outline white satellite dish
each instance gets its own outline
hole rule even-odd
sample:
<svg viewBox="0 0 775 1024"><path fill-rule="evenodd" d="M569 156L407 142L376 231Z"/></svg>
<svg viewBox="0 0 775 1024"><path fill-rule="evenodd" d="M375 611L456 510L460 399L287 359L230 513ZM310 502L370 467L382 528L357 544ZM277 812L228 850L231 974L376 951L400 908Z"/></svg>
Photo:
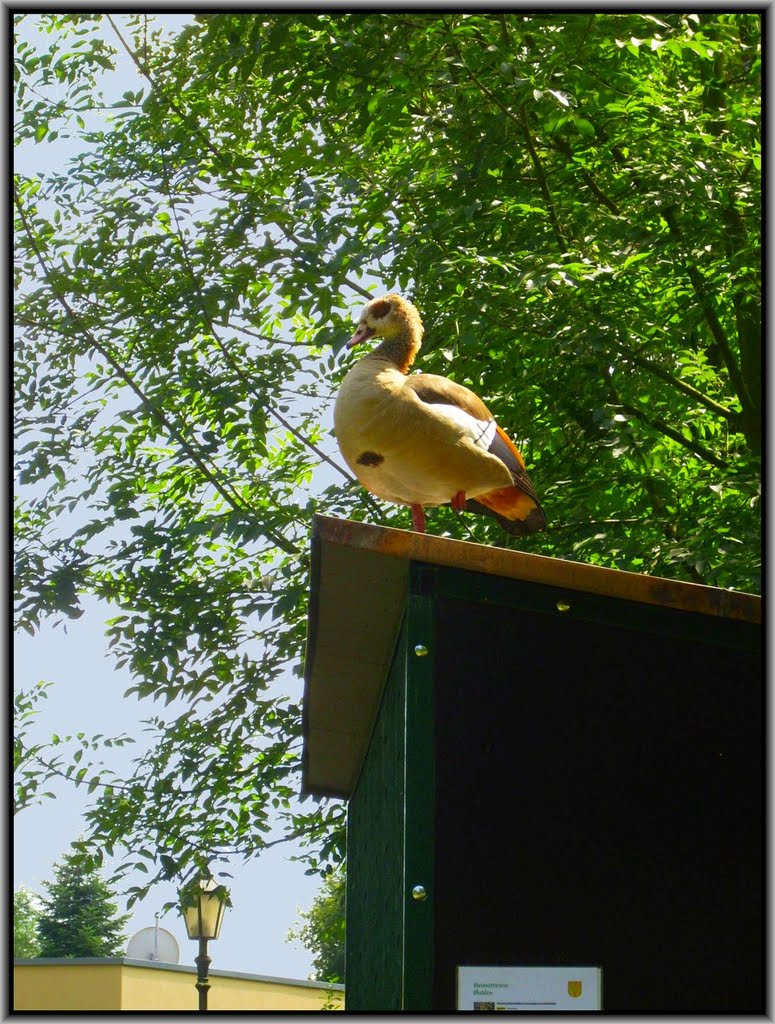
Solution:
<svg viewBox="0 0 775 1024"><path fill-rule="evenodd" d="M164 928L160 928L157 921L156 926L143 928L133 935L127 946L126 956L131 959L170 963L178 963L180 958L179 945L173 934Z"/></svg>

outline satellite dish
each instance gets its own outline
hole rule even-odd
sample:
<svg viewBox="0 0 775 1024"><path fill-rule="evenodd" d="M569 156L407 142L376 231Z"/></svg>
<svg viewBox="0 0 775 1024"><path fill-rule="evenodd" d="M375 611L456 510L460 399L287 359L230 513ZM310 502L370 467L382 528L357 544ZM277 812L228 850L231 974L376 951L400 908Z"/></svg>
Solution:
<svg viewBox="0 0 775 1024"><path fill-rule="evenodd" d="M132 936L127 947L126 956L131 959L153 961L167 963L178 963L180 958L180 952L178 943L173 934L167 930L159 927L158 923L153 927L147 927L140 930Z"/></svg>

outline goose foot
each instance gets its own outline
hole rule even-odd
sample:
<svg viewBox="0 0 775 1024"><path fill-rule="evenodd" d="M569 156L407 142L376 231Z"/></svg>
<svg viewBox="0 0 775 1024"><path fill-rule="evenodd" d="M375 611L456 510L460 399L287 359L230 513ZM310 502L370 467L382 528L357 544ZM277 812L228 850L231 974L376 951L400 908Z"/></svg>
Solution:
<svg viewBox="0 0 775 1024"><path fill-rule="evenodd" d="M421 533L425 533L425 517L423 507L418 504L411 505L412 525L415 532Z"/></svg>
<svg viewBox="0 0 775 1024"><path fill-rule="evenodd" d="M451 506L458 511L463 511L466 506L466 496L464 491L458 491L451 500Z"/></svg>

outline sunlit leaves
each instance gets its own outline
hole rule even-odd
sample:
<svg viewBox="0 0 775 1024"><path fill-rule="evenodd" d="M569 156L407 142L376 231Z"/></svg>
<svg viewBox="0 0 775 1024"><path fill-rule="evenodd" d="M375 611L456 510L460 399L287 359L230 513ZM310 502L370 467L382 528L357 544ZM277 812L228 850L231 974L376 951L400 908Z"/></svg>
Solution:
<svg viewBox="0 0 775 1024"><path fill-rule="evenodd" d="M368 500L342 469L330 431L330 404L350 356L335 358L369 289L407 291L420 307L427 329L419 366L474 387L521 446L550 521L546 535L512 541L489 522L439 509L428 516L435 532L641 572L755 591L759 573L759 17L756 13L448 13L203 14L173 40L163 41L143 14L121 23L148 76L123 85L99 130L84 108L112 48L96 30L101 16L42 15L49 47L18 45L17 129L26 146L64 129L82 132L83 153L66 169L17 178L18 618L32 632L47 615L74 616L87 592L113 604L105 638L112 656L134 675L129 697L152 701L156 713L130 779L118 785L99 764L55 762L92 791L91 842L130 850L128 865L145 862L148 879L186 875L234 854L251 857L279 838L278 819L304 839L311 871L344 857L341 804L294 806L301 746L298 672L304 647L310 517L314 511L406 526L406 511ZM43 109L32 91L57 79L69 108ZM23 803L47 776L29 747Z"/></svg>

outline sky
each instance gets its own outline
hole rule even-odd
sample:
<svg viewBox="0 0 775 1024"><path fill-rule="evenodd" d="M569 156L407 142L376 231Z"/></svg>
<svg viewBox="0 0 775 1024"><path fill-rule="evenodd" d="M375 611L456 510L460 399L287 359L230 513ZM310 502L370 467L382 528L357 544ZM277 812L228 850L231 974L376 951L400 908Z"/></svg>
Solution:
<svg viewBox="0 0 775 1024"><path fill-rule="evenodd" d="M128 671L115 669L105 651L104 620L110 611L96 599L84 599L85 615L66 624L66 630L45 625L34 638L23 632L16 637L14 654L16 685L25 690L41 679L54 681L44 711L41 731L117 734L139 734L134 725L153 713L153 705L121 696L132 680ZM285 942L288 929L296 922L297 908L310 906L318 887L318 880L304 874L305 866L289 859L299 848L290 844L269 849L257 860L244 865L236 861L229 869L235 877L228 881L234 907L227 910L219 940L211 944L212 967L288 978L307 978L311 970L311 956L305 949ZM57 798L24 810L15 818L14 889L22 885L42 893L42 881L52 879L52 865L78 836L80 815L89 802L84 786L77 790L65 782L54 788ZM145 901L132 907L132 918L127 925L127 936L154 924L154 914L176 895L172 885L155 887ZM187 939L181 918L173 912L160 919L160 925L174 935L181 949L181 962L193 962L197 945ZM126 763L138 752L131 744L122 750ZM117 748L111 764L119 771L122 754ZM126 876L126 885L142 884L145 878Z"/></svg>
<svg viewBox="0 0 775 1024"><path fill-rule="evenodd" d="M128 671L115 668L107 651L104 622L117 611L98 600L85 598L83 616L55 628L46 622L34 637L22 632L14 640L14 687L27 690L41 680L53 682L36 727L41 735L74 732L141 735L140 721L155 714L158 708L148 702L122 696L133 681ZM226 913L220 939L210 944L211 968L290 978L307 978L312 970L310 952L285 940L289 929L298 922L298 909L310 907L319 887L319 878L305 875L305 864L290 859L301 852L299 846L289 843L274 847L247 865L237 861L229 868L234 877L228 881L233 905ZM42 882L53 878L53 866L83 829L81 815L90 802L84 786L78 789L63 781L55 790L57 798L23 810L14 821L14 890L21 885L43 893ZM49 169L60 169L69 156L82 149L82 143L61 139L44 154L42 144L15 154L15 169L22 173L34 173L44 158ZM104 75L103 88L110 99L142 86L135 68L105 23L105 37L117 48L116 71ZM154 915L176 895L172 885L156 887L144 901L134 905L126 930L127 937L154 924ZM192 963L197 951L196 944L187 939L182 920L174 911L160 918L160 925L176 936L181 952L180 963ZM119 773L138 752L138 744L112 750L110 766ZM194 16L188 13L156 16L170 31L177 32ZM33 11L26 16L25 29L33 39L37 16ZM288 691L295 696L302 682L288 675ZM126 876L124 885L143 884L146 876ZM113 16L122 28L128 18L117 11Z"/></svg>

